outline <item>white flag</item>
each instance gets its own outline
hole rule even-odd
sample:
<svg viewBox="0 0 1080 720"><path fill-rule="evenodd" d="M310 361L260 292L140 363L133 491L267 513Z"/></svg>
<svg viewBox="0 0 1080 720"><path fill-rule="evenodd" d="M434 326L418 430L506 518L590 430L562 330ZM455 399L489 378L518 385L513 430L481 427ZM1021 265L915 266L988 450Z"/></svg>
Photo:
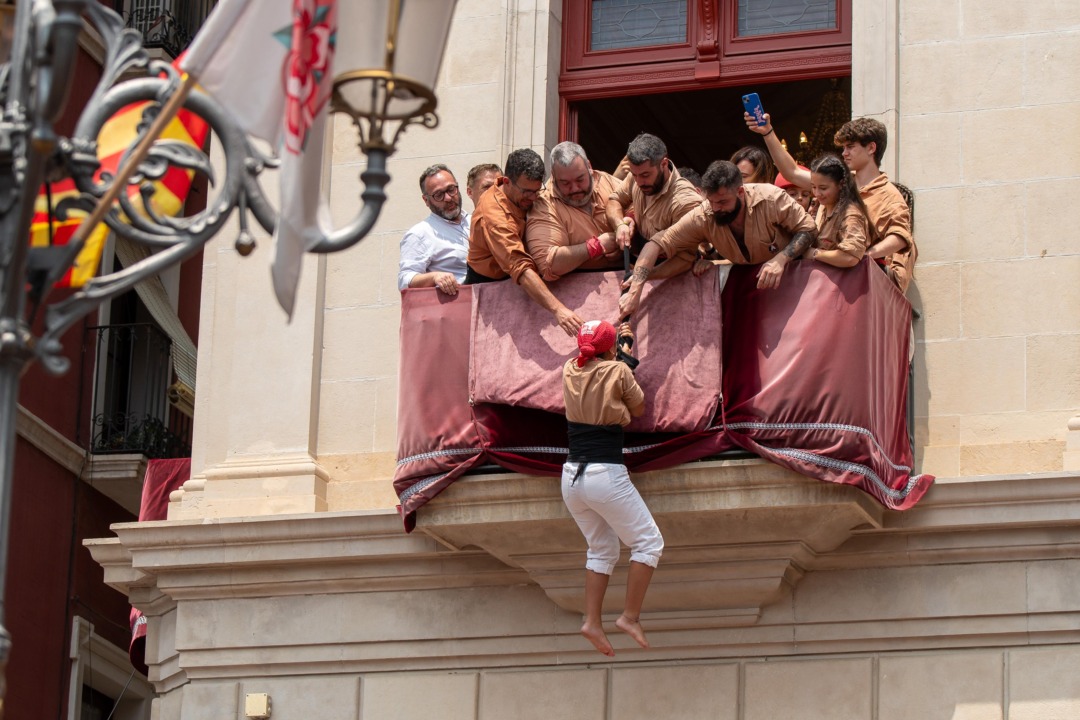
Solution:
<svg viewBox="0 0 1080 720"><path fill-rule="evenodd" d="M196 77L201 86L232 113L247 132L272 144L282 155L280 178L280 214L274 238L273 284L278 301L291 318L303 254L314 240L329 232L329 210L320 193L322 159L328 101L332 87L334 50L337 38L337 0L221 0L209 16L179 66Z"/></svg>

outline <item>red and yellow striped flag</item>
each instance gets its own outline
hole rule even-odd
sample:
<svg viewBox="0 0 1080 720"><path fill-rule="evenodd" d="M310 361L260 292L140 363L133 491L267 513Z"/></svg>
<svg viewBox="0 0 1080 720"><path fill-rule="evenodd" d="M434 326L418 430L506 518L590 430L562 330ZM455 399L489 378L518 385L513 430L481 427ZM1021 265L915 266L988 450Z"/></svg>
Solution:
<svg viewBox="0 0 1080 720"><path fill-rule="evenodd" d="M98 157L101 164L98 172L109 172L115 176L123 154L138 138L137 127L148 101L128 106L107 121L98 136ZM153 209L159 214L175 216L182 212L195 172L170 165L163 177L154 183L156 191L152 197ZM80 287L94 277L100 264L102 251L108 232L107 224L101 223L90 235L72 266L58 283L56 287ZM203 147L209 128L206 122L189 111L181 110L161 134L162 139L182 142L199 149ZM50 226L49 203L46 189L43 185L38 195L30 232L30 247L47 247L50 243ZM84 216L74 214L66 220L52 219L52 245L65 245L70 241ZM51 184L53 209L64 199L78 194L73 181L67 179ZM143 204L136 185L128 188L128 195L139 208Z"/></svg>

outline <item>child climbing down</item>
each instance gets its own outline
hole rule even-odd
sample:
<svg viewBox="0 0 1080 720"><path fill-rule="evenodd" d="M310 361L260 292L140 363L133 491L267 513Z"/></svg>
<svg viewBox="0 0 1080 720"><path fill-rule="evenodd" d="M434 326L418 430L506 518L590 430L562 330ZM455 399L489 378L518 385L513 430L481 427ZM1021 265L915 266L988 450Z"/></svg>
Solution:
<svg viewBox="0 0 1080 720"><path fill-rule="evenodd" d="M589 321L582 326L577 336L580 355L567 361L562 372L570 451L562 473L562 494L566 504L588 543L585 589L586 614L581 632L603 655L614 656L614 651L604 632L601 619L602 606L611 573L619 559L621 539L631 550L624 611L614 624L643 647L649 646L639 619L642 603L665 543L646 504L630 480L622 455L624 426L644 412L644 395L628 365L616 360L616 329L607 321ZM629 325L624 323L618 333L620 341L634 342Z"/></svg>

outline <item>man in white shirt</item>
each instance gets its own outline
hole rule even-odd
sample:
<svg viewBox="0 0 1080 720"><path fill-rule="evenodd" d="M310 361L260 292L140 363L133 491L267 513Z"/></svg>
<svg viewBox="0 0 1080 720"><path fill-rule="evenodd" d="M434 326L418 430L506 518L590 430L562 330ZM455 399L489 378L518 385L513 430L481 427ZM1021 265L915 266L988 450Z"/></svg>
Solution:
<svg viewBox="0 0 1080 720"><path fill-rule="evenodd" d="M459 285L464 282L469 244L470 216L462 210L462 197L455 177L444 164L436 164L424 170L420 177L421 198L432 213L408 230L401 240L398 282L399 291L407 288L434 287L449 295L457 294Z"/></svg>

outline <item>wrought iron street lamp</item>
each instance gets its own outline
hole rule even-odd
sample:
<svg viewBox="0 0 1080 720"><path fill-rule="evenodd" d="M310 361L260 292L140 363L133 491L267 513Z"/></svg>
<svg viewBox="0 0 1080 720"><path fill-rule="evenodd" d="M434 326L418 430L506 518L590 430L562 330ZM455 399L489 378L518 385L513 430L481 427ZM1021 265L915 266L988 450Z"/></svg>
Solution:
<svg viewBox="0 0 1080 720"><path fill-rule="evenodd" d="M260 172L277 162L259 151L225 109L197 91L183 99L183 107L206 120L221 145L225 168L202 212L178 219L153 213L154 182L171 166L209 173L209 159L200 153L179 154L166 143L151 145L144 159L138 159L132 181L97 175L97 137L108 118L134 103L149 102L140 131L145 135L152 120L182 85L178 72L166 63L150 60L137 31L125 28L120 16L93 0L18 0L9 62L0 67L0 376L0 704L9 642L3 619L15 436L15 418L20 376L35 359L56 374L69 367L59 341L65 331L104 302L188 258L223 229L235 210L239 210L241 230L235 246L244 255L252 249L247 214L271 233L278 219L259 182ZM331 110L348 114L355 122L369 164L361 175L363 206L350 224L318 239L312 251L326 254L353 246L371 230L385 202L386 162L407 125L418 123L432 129L438 124L434 88L456 0L338 0L339 28L360 29L359 40L338 43L336 66L349 68L335 76ZM28 248L29 229L39 186L62 177L71 177L79 195L58 205L56 214L92 213L104 197L102 219L115 234L155 250L150 256L115 273L99 276L65 299L49 304L49 293L55 281L64 275L81 249L77 241L61 247ZM58 137L54 128L67 103L84 16L103 38L107 49L101 80L84 110L71 137ZM36 337L27 316L27 306L45 308L43 330ZM128 182L143 196L140 205L128 198Z"/></svg>

